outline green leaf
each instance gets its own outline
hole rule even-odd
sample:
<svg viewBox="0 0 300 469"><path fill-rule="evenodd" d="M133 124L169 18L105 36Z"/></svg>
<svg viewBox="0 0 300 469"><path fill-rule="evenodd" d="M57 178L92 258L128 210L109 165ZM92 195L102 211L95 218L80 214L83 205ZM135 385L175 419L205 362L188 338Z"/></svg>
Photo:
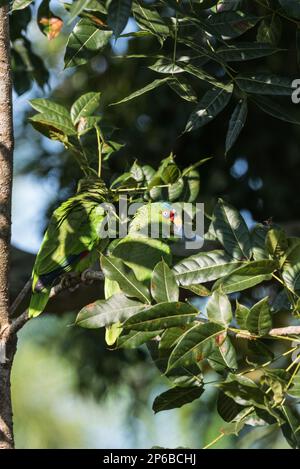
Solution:
<svg viewBox="0 0 300 469"><path fill-rule="evenodd" d="M104 274L106 276L110 279L116 281L124 292L130 296L137 298L144 303L150 303L150 297L149 292L146 286L139 282L136 278L133 272L126 268L125 264L119 259L112 256L106 257L102 255L101 258L101 267Z"/></svg>
<svg viewBox="0 0 300 469"><path fill-rule="evenodd" d="M77 0L72 3L69 13L68 23L67 24L69 25L75 20L77 16L79 16L82 11L91 3L90 0Z"/></svg>
<svg viewBox="0 0 300 469"><path fill-rule="evenodd" d="M282 23L279 15L272 15L270 20L267 18L262 21L261 22L258 28L257 37L257 41L271 44L276 45L279 41L281 37L282 27Z"/></svg>
<svg viewBox="0 0 300 469"><path fill-rule="evenodd" d="M288 392L289 395L298 399L300 399L300 371L298 371L293 378L290 385Z"/></svg>
<svg viewBox="0 0 300 469"><path fill-rule="evenodd" d="M178 341L182 335L184 333L185 333L188 328L190 328L190 324L186 326L176 327L172 327L165 330L164 331L161 337L161 339L159 343L159 348L160 350L173 348Z"/></svg>
<svg viewBox="0 0 300 469"><path fill-rule="evenodd" d="M237 259L250 258L252 253L252 248L250 234L247 226L243 218L235 208L225 202L220 198L215 208L213 216L213 224L214 230L218 239L229 255Z"/></svg>
<svg viewBox="0 0 300 469"><path fill-rule="evenodd" d="M78 122L79 124L80 119L84 117L90 117L98 108L100 103L100 99L101 93L99 92L90 92L83 95L75 101L71 108L70 112L72 121L75 126Z"/></svg>
<svg viewBox="0 0 300 469"><path fill-rule="evenodd" d="M282 104L265 97L261 96L251 97L251 100L264 112L272 116L273 117L290 123L300 125L300 118L299 113L295 110L295 106L292 105L288 106L283 106Z"/></svg>
<svg viewBox="0 0 300 469"><path fill-rule="evenodd" d="M124 335L123 334L118 338L117 343L117 348L123 348L134 349L154 338L160 333L160 331L148 332L134 331L130 331L128 334Z"/></svg>
<svg viewBox="0 0 300 469"><path fill-rule="evenodd" d="M108 25L112 30L116 38L120 37L119 36L125 28L127 24L131 11L132 0L111 0L108 9L108 17L107 21Z"/></svg>
<svg viewBox="0 0 300 469"><path fill-rule="evenodd" d="M129 101L138 97L154 89L167 83L167 82L172 78L169 77L161 79L155 80L146 86L136 91L128 96L117 102L111 104L111 105L115 105L123 103Z"/></svg>
<svg viewBox="0 0 300 469"><path fill-rule="evenodd" d="M235 80L237 84L241 89L242 91L250 93L266 95L276 95L291 96L292 92L292 80L286 77L282 77L266 73L259 73L261 74L247 75L238 75Z"/></svg>
<svg viewBox="0 0 300 469"><path fill-rule="evenodd" d="M134 17L136 21L142 30L148 31L157 37L160 43L162 44L164 40L169 34L169 28L165 22L164 22L162 17L155 8L146 8L141 6L138 2L134 2L133 7L133 11Z"/></svg>
<svg viewBox="0 0 300 469"><path fill-rule="evenodd" d="M235 318L238 325L241 329L247 329L246 322L247 322L247 318L249 314L250 309L236 301Z"/></svg>
<svg viewBox="0 0 300 469"><path fill-rule="evenodd" d="M65 68L81 65L85 63L90 59L96 55L96 53L103 49L107 44L112 35L111 31L100 29L98 26L88 19L82 18L75 26L68 39L65 57Z"/></svg>
<svg viewBox="0 0 300 469"><path fill-rule="evenodd" d="M227 296L219 291L214 291L207 305L207 310L206 308L208 318L211 322L215 322L224 326L228 326L232 319L232 311L231 304Z"/></svg>
<svg viewBox="0 0 300 469"><path fill-rule="evenodd" d="M282 50L274 47L267 43L251 42L245 42L243 43L237 43L219 48L216 52L219 57L227 62L244 61L255 59L271 55Z"/></svg>
<svg viewBox="0 0 300 469"><path fill-rule="evenodd" d="M226 148L225 152L228 153L235 143L239 136L245 124L247 116L248 110L247 99L241 99L235 108L230 119L229 124L228 131L226 137Z"/></svg>
<svg viewBox="0 0 300 469"><path fill-rule="evenodd" d="M196 285L182 286L180 287L183 288L192 292L199 296L204 297L209 296L211 295L211 291L204 286L200 284Z"/></svg>
<svg viewBox="0 0 300 469"><path fill-rule="evenodd" d="M132 300L124 295L124 293L116 293L106 300L99 300L82 308L78 314L76 320L76 324L82 327L89 328L96 328L105 327L117 322L122 322L126 319L144 309L145 308L145 304Z"/></svg>
<svg viewBox="0 0 300 469"><path fill-rule="evenodd" d="M168 82L168 86L180 97L184 100L190 102L197 102L197 96L191 85L184 80L184 79L177 77L175 79Z"/></svg>
<svg viewBox="0 0 300 469"><path fill-rule="evenodd" d="M278 259L279 259L284 256L284 255L288 248L288 241L284 229L278 229L272 228L267 232L266 239L266 248L268 252L273 258Z"/></svg>
<svg viewBox="0 0 300 469"><path fill-rule="evenodd" d="M123 325L124 329L131 329L149 332L150 331L155 331L166 328L183 326L192 322L199 313L199 311L189 303L173 302L164 302L153 306L142 311L129 318Z"/></svg>
<svg viewBox="0 0 300 469"><path fill-rule="evenodd" d="M279 2L282 7L289 16L298 19L300 19L300 5L299 0L279 0Z"/></svg>
<svg viewBox="0 0 300 469"><path fill-rule="evenodd" d="M281 427L283 434L292 448L299 449L300 445L300 422L299 415L296 410L287 405L281 406L283 416L286 423Z"/></svg>
<svg viewBox="0 0 300 469"><path fill-rule="evenodd" d="M231 398L221 391L218 396L217 403L217 410L222 419L227 422L231 422L243 409L243 406L242 406L238 404Z"/></svg>
<svg viewBox="0 0 300 469"><path fill-rule="evenodd" d="M185 286L196 285L203 282L213 281L228 274L236 269L237 267L242 265L242 262L232 258L222 250L214 250L216 251L204 252L200 252L177 263L173 268L177 282L181 285Z"/></svg>
<svg viewBox="0 0 300 469"><path fill-rule="evenodd" d="M249 312L246 319L246 329L252 333L260 335L264 335L268 333L268 332L272 327L272 321L270 307L268 301L268 297L261 300L252 307Z"/></svg>
<svg viewBox="0 0 300 469"><path fill-rule="evenodd" d="M267 233L269 229L269 227L261 224L257 224L253 229L251 233L252 246L253 256L255 260L260 260L269 258L267 251L266 253L265 242Z"/></svg>
<svg viewBox="0 0 300 469"><path fill-rule="evenodd" d="M289 266L283 270L283 278L287 285L292 291L296 292L300 292L300 262L297 262L296 264Z"/></svg>
<svg viewBox="0 0 300 469"><path fill-rule="evenodd" d="M49 128L58 130L59 131L66 135L75 135L76 131L69 117L67 120L66 118L50 110L47 112L37 114L30 118L30 122L41 124Z"/></svg>
<svg viewBox="0 0 300 469"><path fill-rule="evenodd" d="M129 234L119 242L113 251L113 255L123 261L127 266L131 268L138 280L145 283L150 284L152 273L156 264L163 258L168 265L171 261L171 253L169 245L159 239L138 236L134 237Z"/></svg>
<svg viewBox="0 0 300 469"><path fill-rule="evenodd" d="M200 101L190 116L186 125L185 132L195 130L205 125L211 121L225 108L229 101L231 97L233 87L232 85L225 89L218 89L214 88L206 93Z"/></svg>
<svg viewBox="0 0 300 469"><path fill-rule="evenodd" d="M25 9L28 6L34 1L32 0L14 0L12 3L12 11Z"/></svg>
<svg viewBox="0 0 300 469"><path fill-rule="evenodd" d="M213 291L219 288L221 288L224 293L231 293L245 290L265 281L271 280L272 276L272 273L276 270L277 266L276 262L271 260L262 260L250 262L238 268L234 271L228 275L222 278L215 283L213 287Z"/></svg>
<svg viewBox="0 0 300 469"><path fill-rule="evenodd" d="M161 394L155 398L153 405L153 411L156 413L167 410L181 407L184 405L192 402L200 397L204 391L204 388L199 386L183 387L177 386Z"/></svg>
<svg viewBox="0 0 300 469"><path fill-rule="evenodd" d="M174 74L183 73L184 69L178 64L174 63L174 61L168 58L160 58L152 65L148 68L158 73L167 74Z"/></svg>
<svg viewBox="0 0 300 469"><path fill-rule="evenodd" d="M243 34L254 26L255 26L259 19L258 17L238 11L226 11L221 13L213 14L208 18L207 23L213 30L217 34L224 37L229 38L234 38L239 36Z"/></svg>
<svg viewBox="0 0 300 469"><path fill-rule="evenodd" d="M218 81L212 76L205 71L200 67L195 65L189 64L183 62L180 64L186 73L187 73L198 78L199 79L214 86L215 88L219 88L225 91L230 92L231 85L226 84Z"/></svg>
<svg viewBox="0 0 300 469"><path fill-rule="evenodd" d="M237 357L235 349L229 337L226 337L223 343L211 353L208 359L209 365L217 372L223 374L228 369L232 371L238 369L237 361Z"/></svg>
<svg viewBox="0 0 300 469"><path fill-rule="evenodd" d="M217 385L226 395L232 399L237 403L243 402L243 405L253 405L259 408L265 409L265 396L264 392L260 389L254 381L245 376L237 375L230 373L229 374L225 381Z"/></svg>
<svg viewBox="0 0 300 469"><path fill-rule="evenodd" d="M172 302L173 301L178 301L179 295L179 290L174 273L162 259L154 268L151 280L151 292L152 296L155 300L158 303L166 301Z"/></svg>
<svg viewBox="0 0 300 469"><path fill-rule="evenodd" d="M187 365L193 362L198 362L210 356L216 348L222 345L226 337L226 332L222 326L214 323L207 323L196 325L186 332L171 353L168 364L168 370L169 370L180 365Z"/></svg>
<svg viewBox="0 0 300 469"><path fill-rule="evenodd" d="M64 119L69 122L70 126L72 126L72 123L70 118L69 111L63 106L49 99L37 98L38 99L33 99L29 101L32 107L36 110L41 113L48 113L50 112Z"/></svg>

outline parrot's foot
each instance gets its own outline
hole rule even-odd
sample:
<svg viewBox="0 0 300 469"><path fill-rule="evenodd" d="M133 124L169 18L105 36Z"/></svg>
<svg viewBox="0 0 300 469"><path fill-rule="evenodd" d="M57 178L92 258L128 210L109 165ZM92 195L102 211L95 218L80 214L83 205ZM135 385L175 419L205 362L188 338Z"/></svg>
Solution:
<svg viewBox="0 0 300 469"><path fill-rule="evenodd" d="M93 283L95 279L90 276L91 272L94 272L90 269L86 269L86 270L82 272L81 277L82 282L88 285L94 284Z"/></svg>
<svg viewBox="0 0 300 469"><path fill-rule="evenodd" d="M80 280L78 273L74 272L69 272L71 273L66 273L62 278L61 283L64 289L68 289L71 292L75 291L79 286Z"/></svg>

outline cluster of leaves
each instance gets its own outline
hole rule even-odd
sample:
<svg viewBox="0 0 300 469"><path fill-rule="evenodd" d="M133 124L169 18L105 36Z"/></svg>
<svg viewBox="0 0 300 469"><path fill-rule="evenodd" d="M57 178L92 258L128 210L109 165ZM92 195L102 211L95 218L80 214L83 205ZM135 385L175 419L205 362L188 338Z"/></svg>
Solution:
<svg viewBox="0 0 300 469"><path fill-rule="evenodd" d="M249 100L269 115L299 125L299 118L291 102L293 79L276 74L263 63L262 69L255 63L254 68L249 61L267 58L278 53L287 53L280 47L281 21L289 21L295 32L299 45L299 32L300 6L298 1L276 0L235 1L215 0L182 1L163 0L146 4L138 0L127 0L95 1L77 0L71 4L64 4L68 14L68 24L77 21L68 37L65 55L65 68L85 64L109 44L111 39L120 37L139 38L155 37L161 47L156 55L135 55L128 58L151 60L149 68L160 77L114 104L123 103L163 85L167 85L185 101L195 103L195 107L187 120L185 132L195 130L209 123L234 99L236 104L229 122L225 145L227 153L235 143L246 121ZM27 7L34 2L27 0L15 0L12 7L15 35L22 35L22 51L17 40L13 50L17 65L22 59L22 71L33 72L38 83L43 84L47 78L41 66L31 68L32 63L38 59L30 51L30 44L22 33L30 18L30 11ZM51 11L48 0L43 0L38 10L37 20L41 31L51 39L58 35L63 25L62 20ZM139 30L121 35L129 18L134 18ZM171 54L169 44L173 45ZM202 94L200 98L198 88ZM18 64L17 71L21 69Z"/></svg>
<svg viewBox="0 0 300 469"><path fill-rule="evenodd" d="M110 345L116 340L116 348L133 348L146 343L153 359L159 369L171 382L172 388L155 398L153 409L157 412L182 406L200 397L206 388L205 378L213 371L218 375L213 385L219 389L217 409L220 415L228 424L222 430L222 434L239 433L245 425L273 425L281 428L289 443L294 447L299 447L300 420L295 407L299 398L299 340L294 336L277 336L270 332L276 319L283 312L290 317L299 317L299 259L300 239L286 237L284 231L275 226L258 225L250 232L238 211L221 199L215 208L206 238L215 244L216 249L200 252L179 260L166 246L163 257L161 245L157 246L158 255L152 257L149 265L149 252L146 247L139 251L139 259L127 257L124 253L134 249L133 239L121 241L122 249L115 248L109 255L101 255L101 266L107 282L114 282L114 288L107 290L107 297L85 307L78 314L76 324L88 328L106 327L111 331L114 327L114 335L108 335ZM262 284L268 294L253 304L249 298L242 303L237 300L243 291ZM276 352L278 343L291 345L283 352ZM281 358L281 368L276 367L276 362ZM288 357L285 367L283 357Z"/></svg>

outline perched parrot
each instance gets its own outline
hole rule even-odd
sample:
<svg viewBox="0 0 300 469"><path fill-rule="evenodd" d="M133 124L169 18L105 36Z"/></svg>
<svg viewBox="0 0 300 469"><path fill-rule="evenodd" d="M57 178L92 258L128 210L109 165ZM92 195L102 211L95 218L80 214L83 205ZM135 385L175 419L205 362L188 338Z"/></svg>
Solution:
<svg viewBox="0 0 300 469"><path fill-rule="evenodd" d="M102 182L98 180L95 182L88 182L84 181L79 185L77 194L63 203L54 211L39 251L36 258L32 274L32 295L29 308L29 317L36 317L44 310L48 300L51 288L60 275L71 271L82 272L92 264L96 259L93 254L104 249L108 243L108 239L100 239L99 234L100 226L105 221L106 211L101 204L110 200L110 192Z"/></svg>
<svg viewBox="0 0 300 469"><path fill-rule="evenodd" d="M175 205L168 202L155 202L153 203L149 203L144 205L137 210L129 226L129 235L140 235L146 237L152 237L156 235L157 238L163 238L165 237L172 240L176 237L181 239L182 233L182 216L176 208Z"/></svg>

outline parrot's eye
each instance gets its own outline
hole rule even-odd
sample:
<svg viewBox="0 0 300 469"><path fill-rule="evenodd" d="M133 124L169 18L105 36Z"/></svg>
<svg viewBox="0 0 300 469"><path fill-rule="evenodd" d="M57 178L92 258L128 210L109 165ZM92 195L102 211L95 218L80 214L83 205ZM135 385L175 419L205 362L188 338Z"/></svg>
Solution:
<svg viewBox="0 0 300 469"><path fill-rule="evenodd" d="M164 218L169 218L170 214L169 215L169 211L166 210L162 212L162 214Z"/></svg>

